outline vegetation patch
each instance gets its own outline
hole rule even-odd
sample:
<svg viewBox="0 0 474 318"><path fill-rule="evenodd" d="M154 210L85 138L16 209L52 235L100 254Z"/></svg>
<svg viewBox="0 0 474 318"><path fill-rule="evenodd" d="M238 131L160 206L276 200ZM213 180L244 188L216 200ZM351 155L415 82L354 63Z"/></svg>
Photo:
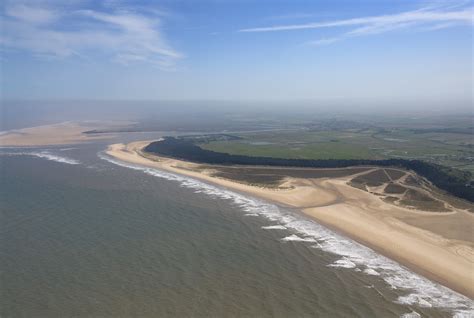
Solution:
<svg viewBox="0 0 474 318"><path fill-rule="evenodd" d="M399 203L400 204L419 210L423 211L440 212L447 212L450 210L447 210L442 202L436 200L430 201L425 201L407 200L403 199L399 201Z"/></svg>
<svg viewBox="0 0 474 318"><path fill-rule="evenodd" d="M405 175L406 173L406 172L394 169L385 169L386 172L392 180L393 181L395 181L399 179Z"/></svg>
<svg viewBox="0 0 474 318"><path fill-rule="evenodd" d="M423 182L418 178L411 175L409 175L405 180L405 184L411 186L422 186L423 184Z"/></svg>
<svg viewBox="0 0 474 318"><path fill-rule="evenodd" d="M408 190L405 195L404 199L406 200L417 201L424 201L426 202L433 201L433 198L419 191L412 189L408 189Z"/></svg>
<svg viewBox="0 0 474 318"><path fill-rule="evenodd" d="M390 196L386 196L388 197L384 197L383 200L388 203L393 204L395 204L399 199L398 197Z"/></svg>
<svg viewBox="0 0 474 318"><path fill-rule="evenodd" d="M235 173L219 171L213 174L213 176L219 177L243 183L252 184L262 186L273 187L277 187L282 181L284 177L276 175L268 174L244 174L235 172Z"/></svg>
<svg viewBox="0 0 474 318"><path fill-rule="evenodd" d="M220 172L230 175L239 175L239 178L244 178L251 175L267 175L278 176L282 178L286 177L303 178L312 178L316 179L321 178L338 178L353 175L365 171L371 168L363 167L359 167L335 169L319 169L297 168L285 167L281 168L269 167L246 167L238 166L240 167L217 166L203 166L214 169Z"/></svg>
<svg viewBox="0 0 474 318"><path fill-rule="evenodd" d="M351 181L347 184L351 185L351 186L364 191L368 191L366 185L363 183L356 182L352 181Z"/></svg>
<svg viewBox="0 0 474 318"><path fill-rule="evenodd" d="M322 159L318 160L306 159L290 159L267 157L260 157L241 155L235 155L203 149L190 141L171 137L167 137L162 140L150 143L144 150L150 153L199 163L225 165L275 166L286 167L331 168L340 168L358 166L368 166L399 167L414 171L418 174L426 178L439 188L461 198L474 202L474 184L472 174L467 171L463 171L419 160L395 159L378 160L356 159ZM383 177L380 172L370 178L369 183L381 185L389 179L383 171Z"/></svg>
<svg viewBox="0 0 474 318"><path fill-rule="evenodd" d="M398 184L392 183L390 183L385 187L384 192L390 194L403 194L408 189Z"/></svg>
<svg viewBox="0 0 474 318"><path fill-rule="evenodd" d="M353 179L352 181L356 183L364 184L371 187L380 186L390 181L390 180L382 169L377 169L377 170L370 172L366 174L360 175Z"/></svg>

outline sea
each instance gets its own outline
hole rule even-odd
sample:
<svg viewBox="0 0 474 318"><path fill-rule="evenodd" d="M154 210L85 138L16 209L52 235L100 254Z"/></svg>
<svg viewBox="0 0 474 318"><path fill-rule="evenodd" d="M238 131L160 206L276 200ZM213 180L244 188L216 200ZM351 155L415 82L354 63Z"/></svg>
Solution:
<svg viewBox="0 0 474 318"><path fill-rule="evenodd" d="M187 177L119 161L106 155L104 151L109 143L159 138L161 134L123 134L113 141L100 141L78 145L29 148L0 148L0 250L1 254L0 317L474 317L474 301L420 276L344 236L331 231L297 211L286 208L243 194Z"/></svg>

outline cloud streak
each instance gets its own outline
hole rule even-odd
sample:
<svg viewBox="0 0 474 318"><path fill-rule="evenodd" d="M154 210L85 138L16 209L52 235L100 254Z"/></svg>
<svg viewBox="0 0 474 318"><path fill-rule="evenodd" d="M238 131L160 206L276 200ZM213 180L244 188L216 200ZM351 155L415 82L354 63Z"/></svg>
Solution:
<svg viewBox="0 0 474 318"><path fill-rule="evenodd" d="M26 51L38 56L65 58L75 56L84 56L88 58L97 55L122 64L141 63L150 63L162 69L173 69L177 60L181 59L183 55L171 47L164 38L161 28L161 17L154 15L125 11L102 12L90 10L73 10L63 11L46 8L23 5L15 5L6 8L3 18L3 31L0 39L0 43L3 49Z"/></svg>
<svg viewBox="0 0 474 318"><path fill-rule="evenodd" d="M357 18L300 24L278 25L263 27L240 29L239 32L251 33L258 32L276 32L315 29L334 28L353 28L337 37L315 41L311 43L319 45L333 43L345 38L359 36L378 34L392 31L403 28L424 26L426 31L455 26L460 25L472 25L474 21L473 15L474 11L472 7L461 9L448 11L434 8L427 8L388 15L373 16Z"/></svg>

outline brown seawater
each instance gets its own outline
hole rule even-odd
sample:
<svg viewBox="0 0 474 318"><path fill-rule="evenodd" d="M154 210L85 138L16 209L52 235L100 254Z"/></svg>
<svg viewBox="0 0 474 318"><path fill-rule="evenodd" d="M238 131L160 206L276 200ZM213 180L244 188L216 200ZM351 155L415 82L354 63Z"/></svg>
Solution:
<svg viewBox="0 0 474 318"><path fill-rule="evenodd" d="M295 211L286 210L268 203L191 179L114 161L102 154L105 144L97 143L87 145L41 149L2 149L0 157L0 194L2 217L0 228L2 245L0 313L2 317L91 317L393 317L408 316L450 317L457 313L468 315L473 306L471 301L447 289L423 279L360 245L327 230ZM410 280L418 286L409 286Z"/></svg>

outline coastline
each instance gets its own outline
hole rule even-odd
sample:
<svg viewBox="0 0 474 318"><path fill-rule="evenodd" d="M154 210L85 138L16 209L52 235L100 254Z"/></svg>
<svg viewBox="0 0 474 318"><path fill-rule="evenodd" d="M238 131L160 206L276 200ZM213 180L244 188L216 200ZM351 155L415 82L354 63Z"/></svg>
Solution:
<svg viewBox="0 0 474 318"><path fill-rule="evenodd" d="M162 158L158 161L145 158L140 151L150 141L140 141L125 145L121 144L110 145L105 153L122 161L160 169L191 177L239 191L283 205L298 209L318 222L363 244L407 267L411 270L469 297L474 299L474 243L467 232L467 238L444 235L431 226L432 220L440 217L441 213L410 210L388 204L376 196L347 185L347 178L333 178L309 179L287 178L284 184L288 189L272 189L253 186L211 176L205 171L196 171L197 164L173 159ZM444 221L454 222L452 235L456 235L456 224L466 223L474 225L474 215L459 209L458 211L443 214Z"/></svg>
<svg viewBox="0 0 474 318"><path fill-rule="evenodd" d="M83 134L86 131L102 127L107 123L101 122L63 122L61 123L24 128L0 132L0 147L32 147L58 145L66 145L108 139L114 136L112 134L90 135Z"/></svg>

